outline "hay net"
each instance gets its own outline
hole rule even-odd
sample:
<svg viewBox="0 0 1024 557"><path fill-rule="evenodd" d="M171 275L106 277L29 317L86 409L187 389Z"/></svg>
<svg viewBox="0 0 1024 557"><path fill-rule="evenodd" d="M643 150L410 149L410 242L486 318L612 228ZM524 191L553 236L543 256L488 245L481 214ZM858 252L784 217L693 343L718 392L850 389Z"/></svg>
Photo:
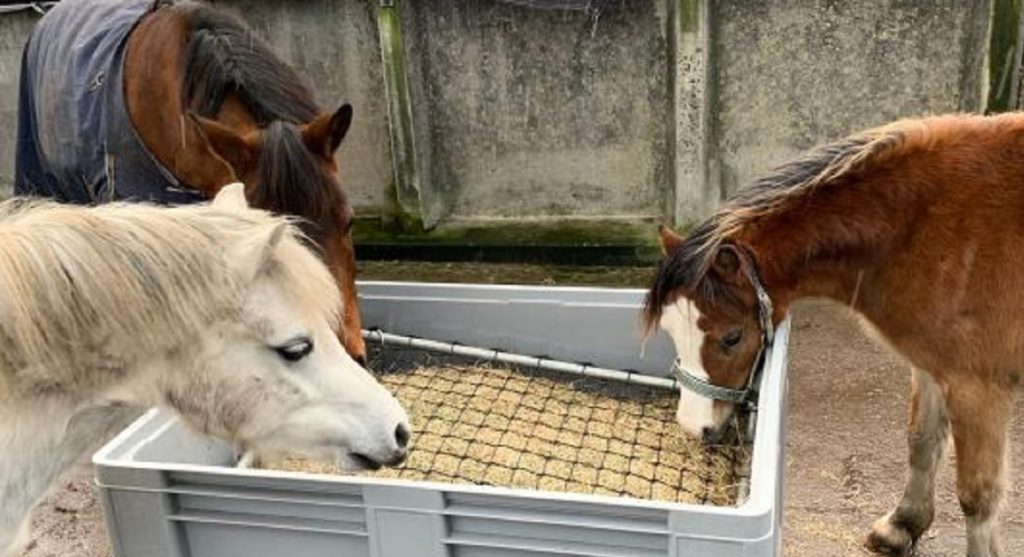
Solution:
<svg viewBox="0 0 1024 557"><path fill-rule="evenodd" d="M414 433L408 460L399 468L379 470L373 476L606 495L723 506L736 504L738 473L749 457L748 445L735 436L720 445L707 447L682 436L674 419L678 395L673 391L583 377L573 377L532 369L512 369L489 364L468 364L465 359L432 355L418 351L389 349L385 358L380 347L375 347L371 361L380 381L396 395L409 412ZM331 472L304 464L298 469Z"/></svg>

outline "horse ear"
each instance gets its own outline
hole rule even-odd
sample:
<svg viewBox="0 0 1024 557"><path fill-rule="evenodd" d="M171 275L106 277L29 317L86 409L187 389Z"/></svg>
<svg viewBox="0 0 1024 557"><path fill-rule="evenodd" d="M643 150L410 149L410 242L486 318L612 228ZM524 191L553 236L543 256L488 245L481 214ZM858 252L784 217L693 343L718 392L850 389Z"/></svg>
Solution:
<svg viewBox="0 0 1024 557"><path fill-rule="evenodd" d="M205 138L212 153L218 156L228 163L234 171L236 176L244 175L252 166L256 160L259 148L258 141L254 134L242 135L217 121L200 116L190 111L187 116L199 130L201 136Z"/></svg>
<svg viewBox="0 0 1024 557"><path fill-rule="evenodd" d="M243 211L248 209L248 204L245 194L244 185L239 182L235 182L225 186L218 191L211 204L213 207L229 211Z"/></svg>
<svg viewBox="0 0 1024 557"><path fill-rule="evenodd" d="M332 157L349 130L353 116L353 110L350 104L344 104L333 114L324 114L305 125L302 131L302 137L309 149L328 158Z"/></svg>
<svg viewBox="0 0 1024 557"><path fill-rule="evenodd" d="M254 279L260 276L266 269L273 257L275 251L283 237L287 227L286 223L280 222L262 231L254 237L247 240L240 246L239 251L232 260L236 262L244 276Z"/></svg>
<svg viewBox="0 0 1024 557"><path fill-rule="evenodd" d="M667 226L662 224L658 229L659 238L663 255L669 255L681 247L685 239Z"/></svg>
<svg viewBox="0 0 1024 557"><path fill-rule="evenodd" d="M736 248L730 245L723 245L718 250L715 255L712 265L712 270L725 280L739 280L742 264L739 253Z"/></svg>

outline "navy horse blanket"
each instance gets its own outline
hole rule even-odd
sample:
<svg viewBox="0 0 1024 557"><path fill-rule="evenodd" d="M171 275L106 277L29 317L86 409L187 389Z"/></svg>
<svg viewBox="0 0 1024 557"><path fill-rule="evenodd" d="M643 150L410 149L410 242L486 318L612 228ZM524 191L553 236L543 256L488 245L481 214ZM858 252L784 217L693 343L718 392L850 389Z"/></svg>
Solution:
<svg viewBox="0 0 1024 557"><path fill-rule="evenodd" d="M167 204L181 204L204 200L199 192L182 186L169 171L156 161L137 135L127 112L123 91L122 72L128 36L142 16L152 9L154 0L63 0L48 12L34 28L23 52L19 90L18 129L16 146L15 191L17 195L46 196L62 202L93 204L116 200L146 201Z"/></svg>

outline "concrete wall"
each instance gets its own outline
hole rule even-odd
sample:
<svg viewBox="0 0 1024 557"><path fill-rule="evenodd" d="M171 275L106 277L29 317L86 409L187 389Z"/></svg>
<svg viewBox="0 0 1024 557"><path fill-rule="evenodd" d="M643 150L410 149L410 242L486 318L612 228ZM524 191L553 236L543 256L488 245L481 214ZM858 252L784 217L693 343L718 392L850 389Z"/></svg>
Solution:
<svg viewBox="0 0 1024 557"><path fill-rule="evenodd" d="M672 99L668 73L669 57L666 6L659 0L643 0L610 6L596 18L582 11L545 11L480 0L435 0L408 2L402 15L406 51L409 55L422 180L421 186L435 193L426 214L434 219L459 219L543 217L654 217L662 215L671 164Z"/></svg>
<svg viewBox="0 0 1024 557"><path fill-rule="evenodd" d="M713 103L713 144L722 192L729 195L772 166L822 142L903 117L958 110L975 110L981 107L981 80L987 36L988 3L984 2L929 1L923 2L838 2L830 0L789 1L783 0L732 0L718 3L711 19L714 60L717 73Z"/></svg>
<svg viewBox="0 0 1024 557"><path fill-rule="evenodd" d="M17 105L21 58L25 42L38 16L35 11L27 10L0 15L0 199L10 195L13 187L15 142L17 125Z"/></svg>
<svg viewBox="0 0 1024 557"><path fill-rule="evenodd" d="M344 179L361 215L412 214L403 233L424 224L444 228L467 222L489 225L525 220L532 223L634 223L647 231L652 221L694 222L706 216L728 194L804 148L900 117L985 107L991 3L948 0L839 2L834 0L611 0L593 3L601 12L526 8L498 0L443 0L290 2L286 0L216 0L236 10L310 81L326 107L349 101L355 107L356 121L338 156ZM10 183L18 66L21 47L35 16L25 13L0 15L0 181ZM1010 79L1018 79L1019 53L1014 57Z"/></svg>

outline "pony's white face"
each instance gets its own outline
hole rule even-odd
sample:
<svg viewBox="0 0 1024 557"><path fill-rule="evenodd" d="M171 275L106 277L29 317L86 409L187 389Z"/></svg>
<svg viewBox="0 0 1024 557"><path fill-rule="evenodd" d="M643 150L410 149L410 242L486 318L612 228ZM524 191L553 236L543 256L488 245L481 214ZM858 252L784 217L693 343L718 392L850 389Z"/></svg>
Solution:
<svg viewBox="0 0 1024 557"><path fill-rule="evenodd" d="M217 359L225 384L237 384L241 378L252 388L241 387L235 408L236 419L234 436L242 446L253 452L258 461L271 462L287 455L301 455L351 469L373 468L400 463L405 456L410 435L407 415L397 400L346 352L327 320L298 312L296 301L291 299L271 280L259 278L247 297L243 318L244 327L233 327L235 339L220 344ZM229 393L221 403L221 410L233 407Z"/></svg>
<svg viewBox="0 0 1024 557"><path fill-rule="evenodd" d="M167 386L164 399L198 429L228 439L252 455L257 462L271 463L287 456L299 456L333 463L346 469L364 469L397 464L405 458L410 433L407 414L397 400L346 352L332 328L330 313L316 303L316 296L300 295L304 291L286 282L286 277L296 275L281 268L289 257L316 258L289 236L282 241L283 225L263 239L257 239L230 259L254 277L239 315L224 319L202 340L191 360L201 367L190 374L177 374L177 381ZM302 277L332 292L330 275L316 263L311 269L323 276ZM288 250L287 256L273 257L276 250ZM214 204L225 202L220 195Z"/></svg>
<svg viewBox="0 0 1024 557"><path fill-rule="evenodd" d="M702 350L705 340L705 331L701 329L700 322L702 315L699 309L685 297L679 296L675 302L665 306L661 314L660 328L668 334L674 344L679 365L694 376L708 382L710 378L703 364ZM677 422L687 435L707 441L715 441L724 429L727 422L734 412L735 405L710 399L681 386L679 403L676 414Z"/></svg>

